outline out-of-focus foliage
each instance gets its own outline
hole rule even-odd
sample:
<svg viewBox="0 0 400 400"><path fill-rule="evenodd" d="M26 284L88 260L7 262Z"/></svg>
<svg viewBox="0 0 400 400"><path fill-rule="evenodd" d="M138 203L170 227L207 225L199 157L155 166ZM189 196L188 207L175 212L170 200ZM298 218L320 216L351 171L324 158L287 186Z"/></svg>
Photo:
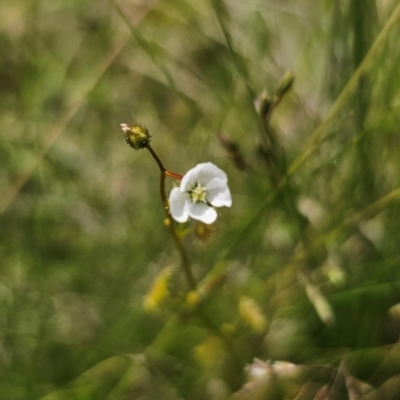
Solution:
<svg viewBox="0 0 400 400"><path fill-rule="evenodd" d="M400 128L400 7L396 0L329 0L175 1L169 0L35 1L0 2L0 398L5 400L126 399L399 399L400 270ZM192 222L178 228L198 283L197 290L189 290L178 254L164 222L165 215L159 194L159 170L146 150L134 152L125 143L120 123L143 123L149 128L154 149L167 167L181 175L200 162L212 161L227 173L234 206L221 210L217 224L203 227Z"/></svg>

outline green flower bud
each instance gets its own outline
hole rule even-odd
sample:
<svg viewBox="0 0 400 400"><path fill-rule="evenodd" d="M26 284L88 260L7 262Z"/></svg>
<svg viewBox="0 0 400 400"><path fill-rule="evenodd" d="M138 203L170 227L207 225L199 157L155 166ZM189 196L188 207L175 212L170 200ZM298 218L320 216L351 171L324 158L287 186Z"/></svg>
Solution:
<svg viewBox="0 0 400 400"><path fill-rule="evenodd" d="M122 123L121 127L125 135L125 140L128 145L134 149L137 150L145 148L149 144L150 140L150 136L147 128L139 124L133 125L126 124Z"/></svg>

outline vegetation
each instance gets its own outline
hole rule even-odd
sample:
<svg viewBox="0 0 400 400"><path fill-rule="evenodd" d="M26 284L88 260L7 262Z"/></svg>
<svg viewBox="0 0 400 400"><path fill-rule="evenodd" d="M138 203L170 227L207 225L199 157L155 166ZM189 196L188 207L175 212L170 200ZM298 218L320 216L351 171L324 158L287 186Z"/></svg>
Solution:
<svg viewBox="0 0 400 400"><path fill-rule="evenodd" d="M300 0L232 1L114 0L95 2L58 0L50 2L24 0L1 3L0 128L0 400L229 399L395 399L400 397L400 252L400 129L400 49L399 44L400 6L396 0ZM172 220L165 200L180 178L199 163L211 162L227 173L233 206L218 209L218 220L211 225L192 220L181 224ZM120 124L145 124L152 138L135 151L125 144Z"/></svg>

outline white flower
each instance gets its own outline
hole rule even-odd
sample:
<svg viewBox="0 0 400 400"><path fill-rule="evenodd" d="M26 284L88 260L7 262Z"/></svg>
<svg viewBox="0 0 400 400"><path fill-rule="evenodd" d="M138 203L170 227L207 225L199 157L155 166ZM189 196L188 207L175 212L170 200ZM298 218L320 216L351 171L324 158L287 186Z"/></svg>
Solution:
<svg viewBox="0 0 400 400"><path fill-rule="evenodd" d="M172 217L178 222L182 223L187 221L189 217L207 224L213 223L217 217L217 211L212 207L221 207L223 206L230 207L232 203L230 190L227 185L227 175L212 163L208 162L199 164L184 175L182 179L179 187L173 188L169 196L170 210Z"/></svg>

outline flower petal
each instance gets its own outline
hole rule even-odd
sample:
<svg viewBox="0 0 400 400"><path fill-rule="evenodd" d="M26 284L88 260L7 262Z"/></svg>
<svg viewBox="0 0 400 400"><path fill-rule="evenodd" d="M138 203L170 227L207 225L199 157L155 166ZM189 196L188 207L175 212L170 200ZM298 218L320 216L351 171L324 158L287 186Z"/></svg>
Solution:
<svg viewBox="0 0 400 400"><path fill-rule="evenodd" d="M170 212L173 219L181 223L186 222L189 216L186 205L189 200L190 202L190 196L186 193L182 193L178 187L174 187L171 191L169 198Z"/></svg>
<svg viewBox="0 0 400 400"><path fill-rule="evenodd" d="M215 221L217 217L217 213L214 208L213 208L209 206L205 203L199 202L195 203L187 203L187 208L189 216L193 219L194 219L198 220L206 224L211 224Z"/></svg>
<svg viewBox="0 0 400 400"><path fill-rule="evenodd" d="M219 179L226 182L227 180L227 175L220 169L212 163L210 162L206 163L197 164L199 165L196 167L200 167L198 171L197 177L197 181L201 184L205 186L212 180L215 179Z"/></svg>
<svg viewBox="0 0 400 400"><path fill-rule="evenodd" d="M198 164L193 168L188 171L183 177L180 184L180 191L182 192L186 192L192 190L196 185L198 174L202 167L200 166L203 164Z"/></svg>
<svg viewBox="0 0 400 400"><path fill-rule="evenodd" d="M201 185L206 186L208 182L213 179L217 178L223 181L227 181L227 177L225 173L211 162L201 163L197 165L193 168L188 171L184 176L181 181L180 188L181 192L185 192L193 189L196 185L196 183L200 183Z"/></svg>
<svg viewBox="0 0 400 400"><path fill-rule="evenodd" d="M223 206L230 207L232 204L231 194L226 182L219 179L215 178L208 183L206 187L207 194L206 198L209 203L216 207L221 207Z"/></svg>

